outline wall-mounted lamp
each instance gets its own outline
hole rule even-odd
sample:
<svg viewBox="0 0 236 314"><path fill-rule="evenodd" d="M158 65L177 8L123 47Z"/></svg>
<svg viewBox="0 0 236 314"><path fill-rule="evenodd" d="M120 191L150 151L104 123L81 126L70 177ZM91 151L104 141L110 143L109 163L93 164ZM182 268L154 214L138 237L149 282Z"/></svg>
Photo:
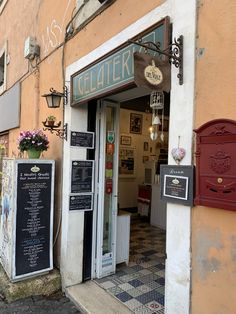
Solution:
<svg viewBox="0 0 236 314"><path fill-rule="evenodd" d="M42 95L42 97L45 97L47 102L48 108L56 108L60 107L61 98L63 98L63 104L66 105L67 103L68 93L67 88L65 85L63 93L57 91L52 88L50 88L50 92L51 93Z"/></svg>
<svg viewBox="0 0 236 314"><path fill-rule="evenodd" d="M64 93L58 92L52 88L50 88L50 92L51 93L42 95L42 97L45 97L47 102L48 108L59 108L60 106L61 98L63 98L63 105L67 104L68 93L67 92L67 87L64 87ZM58 128L62 125L60 120L56 125L55 123L51 124L49 122L47 118L46 120L42 122L44 126L43 130L45 131L47 130L51 132L52 133L54 133L61 138L67 140L67 124L68 123L64 124L63 128Z"/></svg>
<svg viewBox="0 0 236 314"><path fill-rule="evenodd" d="M152 124L149 129L150 135L151 140L156 140L158 136L159 125L162 125L162 130L160 138L161 138L161 141L164 141L163 125L164 117L164 96L163 92L161 92L153 91L150 96L150 107L152 110ZM159 110L161 110L162 118L162 123L161 121L158 114Z"/></svg>

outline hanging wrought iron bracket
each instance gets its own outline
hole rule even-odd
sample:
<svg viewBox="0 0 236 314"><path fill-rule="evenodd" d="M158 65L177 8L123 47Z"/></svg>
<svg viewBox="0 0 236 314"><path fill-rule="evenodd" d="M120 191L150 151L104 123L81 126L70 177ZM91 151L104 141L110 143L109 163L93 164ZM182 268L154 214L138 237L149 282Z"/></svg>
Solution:
<svg viewBox="0 0 236 314"><path fill-rule="evenodd" d="M66 124L64 124L63 128L59 128L61 125L61 121L57 124L56 125L52 125L52 126L47 123L47 121L43 121L45 122L42 122L44 126L43 130L46 131L48 131L52 133L53 134L55 133L57 137L58 135L61 139L65 139L67 142L67 136L68 126L67 122Z"/></svg>
<svg viewBox="0 0 236 314"><path fill-rule="evenodd" d="M169 62L179 69L179 74L178 72L177 76L179 80L179 85L183 85L183 35L180 35L177 39L175 38L173 43L169 45L167 49L163 50L160 49L160 43L155 43L150 41L144 42L142 42L142 39L138 39L138 41L130 40L128 40L128 43L132 43L133 44L138 45L144 48L146 53L149 50L153 51L161 55L163 55L169 58Z"/></svg>

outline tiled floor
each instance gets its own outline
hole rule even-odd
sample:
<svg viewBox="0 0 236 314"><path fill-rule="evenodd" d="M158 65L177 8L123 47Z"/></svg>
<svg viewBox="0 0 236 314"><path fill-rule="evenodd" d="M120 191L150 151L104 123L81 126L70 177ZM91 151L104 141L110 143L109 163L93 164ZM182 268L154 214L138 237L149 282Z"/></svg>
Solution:
<svg viewBox="0 0 236 314"><path fill-rule="evenodd" d="M148 222L145 222L145 218L140 218L136 215L131 215L131 231L130 254L130 261L128 266L122 264L117 266L116 274L101 279L97 279L96 282L111 294L113 295L127 306L131 310L135 313L150 314L156 313L159 314L164 314L164 296L165 274L165 231L155 227L150 226Z"/></svg>

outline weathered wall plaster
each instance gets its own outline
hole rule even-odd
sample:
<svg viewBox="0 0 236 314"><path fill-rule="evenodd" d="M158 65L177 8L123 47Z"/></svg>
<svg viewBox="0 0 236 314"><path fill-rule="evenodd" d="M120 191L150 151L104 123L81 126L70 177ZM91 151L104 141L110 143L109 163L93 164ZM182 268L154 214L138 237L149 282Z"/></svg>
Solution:
<svg viewBox="0 0 236 314"><path fill-rule="evenodd" d="M235 101L236 97L235 80L236 44L232 30L236 27L236 3L230 0L222 1L218 1L200 0L198 4L197 42L196 77L196 111L195 128L210 120L218 118L225 118L234 119L236 115ZM193 208L192 215L192 314L220 314L224 313L231 314L236 314L236 301L235 297L236 283L236 212L198 206Z"/></svg>

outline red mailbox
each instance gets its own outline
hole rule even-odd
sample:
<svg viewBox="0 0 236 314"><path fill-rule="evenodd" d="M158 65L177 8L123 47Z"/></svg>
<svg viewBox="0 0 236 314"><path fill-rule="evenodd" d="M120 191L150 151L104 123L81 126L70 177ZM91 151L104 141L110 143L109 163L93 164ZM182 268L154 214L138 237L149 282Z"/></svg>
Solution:
<svg viewBox="0 0 236 314"><path fill-rule="evenodd" d="M196 130L195 129L197 142L196 153L196 196L194 202L197 205L203 205L211 207L226 209L236 211L236 121L225 119L215 119L204 124Z"/></svg>

